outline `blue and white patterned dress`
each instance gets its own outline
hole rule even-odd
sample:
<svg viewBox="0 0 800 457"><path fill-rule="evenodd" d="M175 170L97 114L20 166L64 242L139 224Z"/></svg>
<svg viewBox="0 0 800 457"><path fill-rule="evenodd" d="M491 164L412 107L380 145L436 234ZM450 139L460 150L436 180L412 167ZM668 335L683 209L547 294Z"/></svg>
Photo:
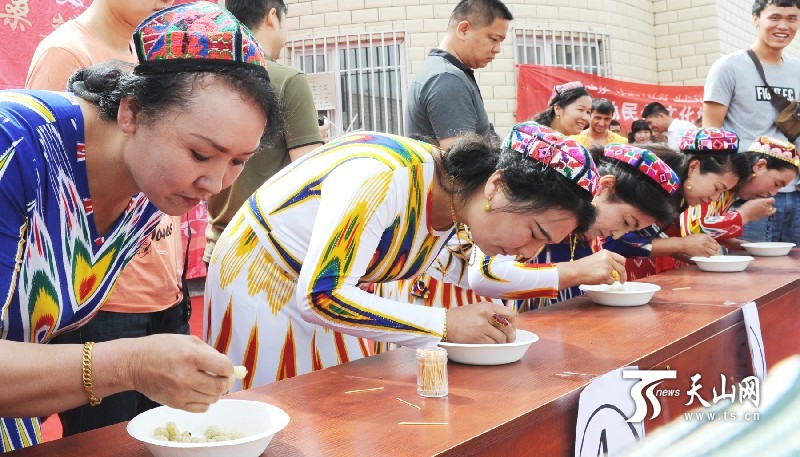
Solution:
<svg viewBox="0 0 800 457"><path fill-rule="evenodd" d="M137 251L162 216L143 194L132 196L126 210L107 234L99 235L95 227L86 169L83 116L75 98L71 94L40 91L0 91L0 240L0 338L19 342L46 343L55 335L80 326L97 312L109 294L122 268ZM0 450L7 451L36 444L40 441L39 419L2 418L0 425Z"/></svg>

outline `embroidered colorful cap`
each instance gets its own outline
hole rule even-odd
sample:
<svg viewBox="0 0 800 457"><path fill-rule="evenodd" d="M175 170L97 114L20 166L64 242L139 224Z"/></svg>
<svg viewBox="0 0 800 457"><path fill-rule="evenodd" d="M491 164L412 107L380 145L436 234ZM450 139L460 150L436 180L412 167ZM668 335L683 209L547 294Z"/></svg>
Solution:
<svg viewBox="0 0 800 457"><path fill-rule="evenodd" d="M796 167L800 168L800 160L797 149L793 144L765 136L761 136L756 139L749 148L748 151L756 152L774 157L790 163Z"/></svg>
<svg viewBox="0 0 800 457"><path fill-rule="evenodd" d="M587 150L575 141L535 122L530 121L515 125L504 142L503 148L513 150L523 154L538 162L542 163L564 176L589 194L589 199L594 194L598 180L597 169Z"/></svg>
<svg viewBox="0 0 800 457"><path fill-rule="evenodd" d="M680 180L676 173L663 161L655 155L652 151L627 144L610 144L605 147L604 153L605 157L611 158L622 162L639 171L651 179L665 191L669 195L673 195L678 189L680 185Z"/></svg>
<svg viewBox="0 0 800 457"><path fill-rule="evenodd" d="M144 20L132 35L139 62L135 69L136 74L151 74L188 71L211 71L215 68L252 65L268 79L266 59L262 49L250 31L244 26L227 10L207 0L173 6L161 10Z"/></svg>
<svg viewBox="0 0 800 457"><path fill-rule="evenodd" d="M707 153L733 153L738 152L739 146L739 137L735 132L713 127L688 130L681 138L679 144L679 148L681 152L698 154Z"/></svg>
<svg viewBox="0 0 800 457"><path fill-rule="evenodd" d="M558 85L555 86L548 101L548 106L553 105L556 100L564 91L581 88L585 88L584 87L583 83L579 81L573 81Z"/></svg>

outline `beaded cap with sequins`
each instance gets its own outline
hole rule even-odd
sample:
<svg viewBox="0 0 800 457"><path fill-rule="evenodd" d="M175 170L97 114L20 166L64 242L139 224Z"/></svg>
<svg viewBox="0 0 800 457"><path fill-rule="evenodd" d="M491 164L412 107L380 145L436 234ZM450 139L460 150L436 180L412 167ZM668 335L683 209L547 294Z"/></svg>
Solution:
<svg viewBox="0 0 800 457"><path fill-rule="evenodd" d="M756 139L749 148L748 151L755 152L771 156L790 163L796 167L800 168L800 160L797 149L793 144L765 136L761 136Z"/></svg>

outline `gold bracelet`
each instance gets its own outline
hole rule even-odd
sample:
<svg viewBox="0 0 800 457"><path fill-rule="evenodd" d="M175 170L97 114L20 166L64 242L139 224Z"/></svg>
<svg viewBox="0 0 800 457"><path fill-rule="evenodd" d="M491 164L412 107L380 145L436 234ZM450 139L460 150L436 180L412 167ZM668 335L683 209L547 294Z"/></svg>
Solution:
<svg viewBox="0 0 800 457"><path fill-rule="evenodd" d="M82 358L82 380L84 389L89 398L89 404L92 406L96 406L101 403L102 399L95 396L93 392L92 371L92 351L94 342L86 342L83 347Z"/></svg>
<svg viewBox="0 0 800 457"><path fill-rule="evenodd" d="M447 342L447 315L445 314L444 324L443 329L441 342Z"/></svg>

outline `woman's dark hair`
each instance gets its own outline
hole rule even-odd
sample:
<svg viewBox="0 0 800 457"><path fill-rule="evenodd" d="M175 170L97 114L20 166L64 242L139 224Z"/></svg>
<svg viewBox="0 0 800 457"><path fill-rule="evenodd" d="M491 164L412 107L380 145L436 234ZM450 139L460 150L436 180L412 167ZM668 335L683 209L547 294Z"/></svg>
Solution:
<svg viewBox="0 0 800 457"><path fill-rule="evenodd" d="M745 151L740 154L746 159L748 170L748 177L751 177L752 169L759 159L764 159L766 163L766 167L771 170L779 170L792 169L797 171L798 167L789 162L770 155L765 154L755 151Z"/></svg>
<svg viewBox="0 0 800 457"><path fill-rule="evenodd" d="M555 105L563 109L575 102L578 99L585 96L592 96L584 87L575 87L563 91L551 101L547 109L535 115L532 120L540 124L550 127L556 115L555 110Z"/></svg>
<svg viewBox="0 0 800 457"><path fill-rule="evenodd" d="M631 124L631 133L634 134L640 131L642 131L646 130L651 132L652 134L652 130L646 120L642 119L638 119Z"/></svg>
<svg viewBox="0 0 800 457"><path fill-rule="evenodd" d="M245 65L234 67L219 67L207 72L182 72L140 75L132 73L133 65L117 61L110 61L76 71L69 79L67 89L83 99L98 107L102 119L110 121L116 120L121 99L130 96L134 98L144 117L145 123L157 120L170 108L188 109L192 91L199 85L208 84L206 77L212 76L216 80L221 81L237 91L239 95L256 103L263 111L267 120L266 137L270 138L283 133L283 117L280 102L271 86L256 69Z"/></svg>
<svg viewBox="0 0 800 457"><path fill-rule="evenodd" d="M617 179L613 191L609 196L609 200L613 202L624 202L649 215L655 217L658 222L668 224L672 222L677 215L674 199L659 185L639 170L623 162L604 156L604 146L591 146L590 152L598 168L598 177L612 175Z"/></svg>
<svg viewBox="0 0 800 457"><path fill-rule="evenodd" d="M457 140L441 158L442 171L439 175L439 182L446 191L454 195L462 204L483 186L495 171L501 171L503 191L512 204L507 207L494 209L516 213L541 212L553 209L563 209L572 213L578 221L577 232L584 232L594 223L596 212L588 192L581 192L577 185L559 173L543 164L532 160L521 153L508 149L501 149L476 135L469 135ZM449 181L451 176L454 181L452 185Z"/></svg>

